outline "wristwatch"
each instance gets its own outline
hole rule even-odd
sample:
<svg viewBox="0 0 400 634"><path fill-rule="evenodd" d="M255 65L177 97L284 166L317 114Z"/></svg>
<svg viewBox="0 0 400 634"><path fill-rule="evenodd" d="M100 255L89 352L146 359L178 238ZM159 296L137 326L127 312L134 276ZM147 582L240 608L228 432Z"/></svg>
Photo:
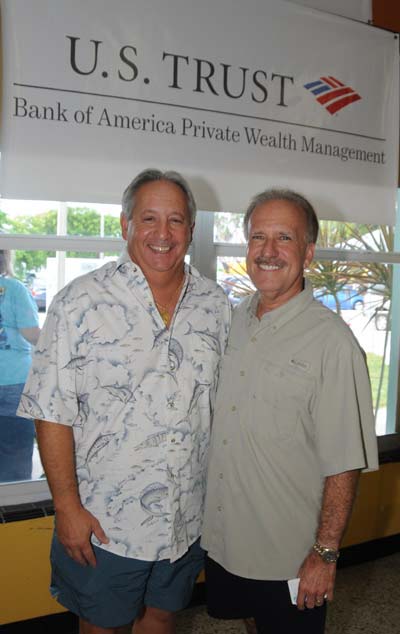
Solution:
<svg viewBox="0 0 400 634"><path fill-rule="evenodd" d="M315 542L312 548L322 559L326 563L336 563L340 555L339 550L332 549L328 547L324 547L317 542Z"/></svg>

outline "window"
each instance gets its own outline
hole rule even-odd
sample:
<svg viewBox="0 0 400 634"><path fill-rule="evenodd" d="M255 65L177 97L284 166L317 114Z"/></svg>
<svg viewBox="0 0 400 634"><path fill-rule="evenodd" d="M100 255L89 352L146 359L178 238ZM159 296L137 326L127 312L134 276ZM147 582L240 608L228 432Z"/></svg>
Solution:
<svg viewBox="0 0 400 634"><path fill-rule="evenodd" d="M328 221L321 221L319 238L315 258L307 274L313 285L316 298L328 308L340 314L352 330L366 354L370 374L377 434L382 435L395 431L395 415L398 373L397 346L392 344L399 336L396 322L391 317L393 304L400 301L400 253L395 252L395 227L365 225ZM217 280L225 290L233 306L237 305L243 297L255 291L246 273L244 240L242 230L243 214L215 213L214 240L217 254Z"/></svg>
<svg viewBox="0 0 400 634"><path fill-rule="evenodd" d="M14 503L18 501L35 501L49 496L31 424L26 419L18 420L13 417L29 367L30 344L24 337L24 327L42 326L50 303L56 292L75 277L83 274L109 260L117 258L122 246L119 229L120 206L98 205L44 201L6 201L1 202L0 221L0 249L11 251L14 276L12 282L18 293L13 298L15 310L10 311L10 302L4 298L11 298L11 290L7 288L3 279L0 312L3 319L0 329L0 343L4 367L0 381L0 414L2 421L0 443L6 443L9 451L14 445L19 450L2 456L0 471L0 499L6 503ZM20 481L19 485L3 484Z"/></svg>
<svg viewBox="0 0 400 634"><path fill-rule="evenodd" d="M400 255L395 249L395 232L393 228L361 226L323 221L315 261L307 273L315 288L315 296L330 309L340 313L352 330L366 352L371 378L378 435L395 431L395 415L398 367L397 355L399 336L396 320L391 319L392 310L400 311L400 282ZM73 203L14 201L3 201L0 206L0 248L13 250L15 276L25 289L37 309L39 325L43 325L49 303L57 291L74 278L118 256L123 244L119 231L120 206ZM245 242L242 231L243 214L198 212L193 242L188 258L203 274L218 280L234 305L247 295L255 290L245 272ZM39 500L50 496L35 442L30 476L19 483L3 483L0 487L0 499L2 504Z"/></svg>

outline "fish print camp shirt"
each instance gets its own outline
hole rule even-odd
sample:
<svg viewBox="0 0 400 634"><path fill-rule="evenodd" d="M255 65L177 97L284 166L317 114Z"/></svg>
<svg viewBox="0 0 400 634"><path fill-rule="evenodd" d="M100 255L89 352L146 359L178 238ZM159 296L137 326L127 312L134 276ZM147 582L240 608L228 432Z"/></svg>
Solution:
<svg viewBox="0 0 400 634"><path fill-rule="evenodd" d="M51 306L35 352L33 364L18 411L22 415L72 426L75 443L77 480L82 504L99 520L111 542L100 547L122 556L151 561L180 558L199 536L202 521L208 446L220 357L225 348L230 322L230 308L225 294L215 283L203 277L192 267L186 267L186 280L170 328L166 328L155 306L151 292L143 273L125 252L119 259L73 281L56 296Z"/></svg>

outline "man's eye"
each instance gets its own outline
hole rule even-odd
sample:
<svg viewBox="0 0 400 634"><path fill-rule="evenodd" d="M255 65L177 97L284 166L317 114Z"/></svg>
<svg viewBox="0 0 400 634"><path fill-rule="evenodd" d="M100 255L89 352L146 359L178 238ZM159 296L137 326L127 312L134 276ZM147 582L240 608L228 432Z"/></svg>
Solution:
<svg viewBox="0 0 400 634"><path fill-rule="evenodd" d="M254 234L251 236L251 240L261 240L263 239L263 235L261 234Z"/></svg>
<svg viewBox="0 0 400 634"><path fill-rule="evenodd" d="M279 237L280 240L283 241L288 241L292 240L291 236L290 236L286 234L281 234Z"/></svg>
<svg viewBox="0 0 400 634"><path fill-rule="evenodd" d="M144 216L143 219L144 222L152 222L154 219L154 217L152 216Z"/></svg>
<svg viewBox="0 0 400 634"><path fill-rule="evenodd" d="M173 217L172 219L171 217L171 222L175 224L183 224L184 222L184 220L182 218L178 217Z"/></svg>

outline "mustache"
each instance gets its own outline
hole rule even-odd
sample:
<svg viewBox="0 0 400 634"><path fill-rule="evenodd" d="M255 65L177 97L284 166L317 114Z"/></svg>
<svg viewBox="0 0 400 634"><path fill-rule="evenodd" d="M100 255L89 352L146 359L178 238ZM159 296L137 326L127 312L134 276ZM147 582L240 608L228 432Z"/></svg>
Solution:
<svg viewBox="0 0 400 634"><path fill-rule="evenodd" d="M270 266L270 265L283 267L285 263L281 260L278 258L270 258L262 256L257 256L254 261L257 265L261 265L259 264Z"/></svg>

